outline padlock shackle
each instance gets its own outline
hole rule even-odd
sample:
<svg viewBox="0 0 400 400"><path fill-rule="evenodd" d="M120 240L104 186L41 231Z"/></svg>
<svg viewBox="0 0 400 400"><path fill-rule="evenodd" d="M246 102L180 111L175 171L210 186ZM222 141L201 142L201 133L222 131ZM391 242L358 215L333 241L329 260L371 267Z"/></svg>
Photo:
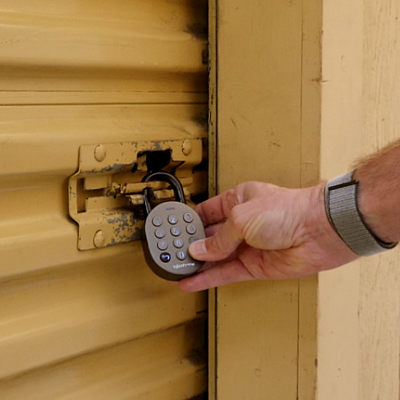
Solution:
<svg viewBox="0 0 400 400"><path fill-rule="evenodd" d="M184 192L182 185L178 178L171 174L163 171L157 171L159 172L154 172L147 175L142 179L142 182L145 183L152 181L161 181L168 182L172 188L174 192L175 199L180 202L186 204ZM145 215L145 219L150 214L151 210L151 204L149 199L149 195L154 197L153 191L150 187L146 187L143 192L143 206Z"/></svg>

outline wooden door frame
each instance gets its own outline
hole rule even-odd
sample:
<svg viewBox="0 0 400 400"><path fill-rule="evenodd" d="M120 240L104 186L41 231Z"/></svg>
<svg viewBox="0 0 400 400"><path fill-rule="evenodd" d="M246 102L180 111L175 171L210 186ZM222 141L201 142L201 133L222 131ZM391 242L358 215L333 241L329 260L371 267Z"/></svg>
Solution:
<svg viewBox="0 0 400 400"><path fill-rule="evenodd" d="M399 136L400 121L396 118L396 99L400 97L400 85L394 86L394 82L400 82L400 59L394 45L400 38L400 23L394 18L397 8L392 0L364 0L327 2L323 0L268 2L268 11L264 2L232 0L210 0L210 143L210 196L222 191L241 181L256 179L291 187L305 187L347 171L356 158L373 151ZM290 284L280 283L258 283L234 285L209 291L210 331L209 387L211 400L277 399L296 400L367 400L378 394L387 398L398 398L399 386L400 299L399 295L400 270L395 268L399 252L395 252L362 260L349 266ZM284 385L277 385L264 370L271 371L271 365L279 360L279 354L273 352L274 341L263 337L271 327L268 320L272 312L256 305L257 300L279 301L285 294L293 297L298 312L289 317L296 321L296 339L288 339L288 344L297 348L294 360L297 372L285 378L294 388L288 397ZM261 70L267 74L284 67L290 70L291 44L298 53L296 78L288 76L299 88L294 94L298 104L286 110L289 119L298 114L299 120L293 133L293 140L297 140L300 159L297 167L286 168L275 159L280 152L290 156L291 143L281 121L286 102L278 104L280 94L288 102L290 92L283 79L267 83L257 81ZM226 346L227 332L237 332L239 320L252 323L251 333L267 353L273 351L270 360L258 368L254 349L248 349L247 359L236 355L237 346ZM269 111L267 122L277 130L279 142L267 148L263 159L257 149L264 138L271 139L271 132L262 132L266 125L260 110L257 115L254 96L259 95L257 84L263 85L263 92L274 92L275 102L266 99L263 104ZM248 61L248 69L243 62L251 42L257 42L262 53L262 45L268 42L269 57ZM240 155L233 145L228 149L229 141L240 143L242 132L251 132L246 138L246 145L255 152L252 160L242 148ZM237 128L229 119L242 109L247 120ZM251 332L247 324L240 326L242 345L249 346L244 337ZM279 23L269 20L263 25L257 17L263 12L266 17L270 12ZM227 82L235 86L235 79L242 84L243 93L228 90ZM261 171L260 160L267 160L266 165L273 171ZM232 160L245 156L247 167ZM237 315L248 306L252 318L247 315ZM235 36L236 29L242 29L244 37ZM228 364L231 370L229 374L222 366ZM246 89L253 83L253 95ZM228 395L227 383L234 389ZM281 91L273 87L280 84ZM226 174L228 165L232 173ZM384 354L394 354L389 359ZM253 62L258 71L252 70Z"/></svg>

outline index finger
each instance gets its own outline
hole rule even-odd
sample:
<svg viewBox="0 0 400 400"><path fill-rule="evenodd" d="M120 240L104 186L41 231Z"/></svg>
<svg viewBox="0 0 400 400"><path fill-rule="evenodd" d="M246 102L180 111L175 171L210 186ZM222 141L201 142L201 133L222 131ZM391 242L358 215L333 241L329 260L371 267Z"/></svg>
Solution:
<svg viewBox="0 0 400 400"><path fill-rule="evenodd" d="M195 210L199 215L204 225L207 226L215 224L225 220L229 217L231 211L239 202L235 194L235 190L231 189L219 195L209 199L200 204L196 206Z"/></svg>

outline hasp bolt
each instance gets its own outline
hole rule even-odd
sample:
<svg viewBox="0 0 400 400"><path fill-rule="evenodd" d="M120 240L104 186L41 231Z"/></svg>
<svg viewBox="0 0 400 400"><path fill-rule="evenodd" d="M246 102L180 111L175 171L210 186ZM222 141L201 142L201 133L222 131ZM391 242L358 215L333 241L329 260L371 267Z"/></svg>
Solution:
<svg viewBox="0 0 400 400"><path fill-rule="evenodd" d="M187 156L191 153L193 148L192 143L190 140L184 140L184 141L182 145L182 153Z"/></svg>
<svg viewBox="0 0 400 400"><path fill-rule="evenodd" d="M103 231L101 230L98 230L94 236L93 242L96 248L100 248L104 246L105 242L105 235Z"/></svg>
<svg viewBox="0 0 400 400"><path fill-rule="evenodd" d="M103 145L99 145L97 146L96 147L94 153L95 158L98 162L102 162L105 159L106 155L106 150L104 146Z"/></svg>

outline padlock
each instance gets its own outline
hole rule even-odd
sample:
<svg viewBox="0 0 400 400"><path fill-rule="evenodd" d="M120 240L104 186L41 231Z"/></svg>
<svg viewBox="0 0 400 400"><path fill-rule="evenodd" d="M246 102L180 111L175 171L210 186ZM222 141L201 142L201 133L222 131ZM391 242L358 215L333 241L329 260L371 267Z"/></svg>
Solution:
<svg viewBox="0 0 400 400"><path fill-rule="evenodd" d="M151 188L145 188L143 194L143 210L145 218L143 233L143 246L146 262L155 274L164 279L172 281L177 281L192 275L199 271L205 262L195 260L189 255L188 250L190 243L206 237L204 227L198 214L190 207L186 203L183 189L179 179L169 173L160 171L148 174L141 182L164 181L169 183L174 192L176 201L165 201L152 208L151 204L155 196Z"/></svg>

